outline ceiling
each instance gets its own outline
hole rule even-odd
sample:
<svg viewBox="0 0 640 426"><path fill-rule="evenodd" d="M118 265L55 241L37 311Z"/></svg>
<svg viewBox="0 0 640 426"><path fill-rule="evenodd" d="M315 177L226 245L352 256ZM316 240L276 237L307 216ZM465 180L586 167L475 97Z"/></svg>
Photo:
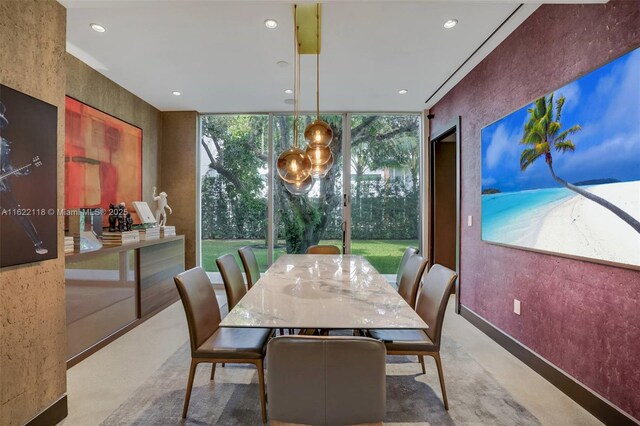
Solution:
<svg viewBox="0 0 640 426"><path fill-rule="evenodd" d="M293 86L293 24L292 3L277 1L256 1L126 0L59 0L67 9L67 50L109 78L161 110L195 110L201 112L245 112L290 111L293 107L284 101L293 96L283 92ZM331 1L323 3L321 70L321 109L325 111L420 111L434 103L454 84L536 9L537 5L503 0L492 3L475 1L423 2L397 1ZM315 109L315 56L303 55L301 65L301 110ZM451 17L460 21L455 28L447 30L442 24ZM272 31L263 25L266 18L276 19L279 25ZM90 28L89 23L98 23L107 29L99 34ZM406 89L408 93L400 96L399 89ZM172 91L181 91L181 96L173 96ZM289 62L286 66L278 65L278 61ZM491 39L475 52L499 28Z"/></svg>

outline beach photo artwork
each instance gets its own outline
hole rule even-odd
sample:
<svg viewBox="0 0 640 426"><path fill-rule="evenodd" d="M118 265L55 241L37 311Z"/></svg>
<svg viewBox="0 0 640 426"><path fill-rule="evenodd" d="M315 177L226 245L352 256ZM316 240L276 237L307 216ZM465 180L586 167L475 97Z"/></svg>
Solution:
<svg viewBox="0 0 640 426"><path fill-rule="evenodd" d="M542 97L482 129L482 239L487 242L623 265L637 269L640 265L640 48L621 57Z"/></svg>

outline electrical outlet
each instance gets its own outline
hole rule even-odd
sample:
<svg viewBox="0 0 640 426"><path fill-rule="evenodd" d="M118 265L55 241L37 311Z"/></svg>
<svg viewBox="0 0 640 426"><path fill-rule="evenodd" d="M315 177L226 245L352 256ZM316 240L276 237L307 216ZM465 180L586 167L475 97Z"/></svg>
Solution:
<svg viewBox="0 0 640 426"><path fill-rule="evenodd" d="M518 315L521 315L521 303L519 300L515 299L514 300L514 313Z"/></svg>
<svg viewBox="0 0 640 426"><path fill-rule="evenodd" d="M468 217L468 227L471 227L473 222L473 218L470 214Z"/></svg>

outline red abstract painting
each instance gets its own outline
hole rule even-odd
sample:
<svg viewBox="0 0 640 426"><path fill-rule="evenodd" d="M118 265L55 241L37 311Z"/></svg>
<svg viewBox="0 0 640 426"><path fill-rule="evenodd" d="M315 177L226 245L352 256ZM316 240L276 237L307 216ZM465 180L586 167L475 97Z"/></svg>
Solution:
<svg viewBox="0 0 640 426"><path fill-rule="evenodd" d="M142 133L141 129L100 111L72 98L66 97L65 148L65 209L86 208L101 208L108 210L110 204L125 203L130 212L134 215L132 202L142 200ZM104 221L106 227L107 219L106 215Z"/></svg>

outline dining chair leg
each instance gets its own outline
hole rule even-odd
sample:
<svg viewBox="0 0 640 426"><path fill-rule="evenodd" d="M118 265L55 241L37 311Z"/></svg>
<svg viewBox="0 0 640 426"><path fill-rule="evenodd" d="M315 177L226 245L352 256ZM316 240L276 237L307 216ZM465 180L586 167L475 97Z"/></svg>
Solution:
<svg viewBox="0 0 640 426"><path fill-rule="evenodd" d="M445 385L441 360L439 352L434 352L432 355L435 360L438 372L441 387L444 405L445 409L448 410L448 403Z"/></svg>
<svg viewBox="0 0 640 426"><path fill-rule="evenodd" d="M281 336L285 334L284 331L284 330L285 329L281 328L280 327L279 332Z"/></svg>
<svg viewBox="0 0 640 426"><path fill-rule="evenodd" d="M424 361L424 356L420 355L418 355L418 359L421 365L422 370L422 374L426 374L426 371Z"/></svg>
<svg viewBox="0 0 640 426"><path fill-rule="evenodd" d="M262 418L263 423L267 423L266 406L266 396L265 391L264 374L263 361L259 359L255 364L257 368L258 372L261 404Z"/></svg>
<svg viewBox="0 0 640 426"><path fill-rule="evenodd" d="M225 367L225 363L223 363L220 365L224 368Z"/></svg>
<svg viewBox="0 0 640 426"><path fill-rule="evenodd" d="M197 366L198 363L193 359L191 362L188 381L186 392L183 410L182 418L186 418L190 399L193 383Z"/></svg>
<svg viewBox="0 0 640 426"><path fill-rule="evenodd" d="M216 369L216 363L212 363L211 370L211 375L210 380L212 380L213 382L214 378Z"/></svg>

